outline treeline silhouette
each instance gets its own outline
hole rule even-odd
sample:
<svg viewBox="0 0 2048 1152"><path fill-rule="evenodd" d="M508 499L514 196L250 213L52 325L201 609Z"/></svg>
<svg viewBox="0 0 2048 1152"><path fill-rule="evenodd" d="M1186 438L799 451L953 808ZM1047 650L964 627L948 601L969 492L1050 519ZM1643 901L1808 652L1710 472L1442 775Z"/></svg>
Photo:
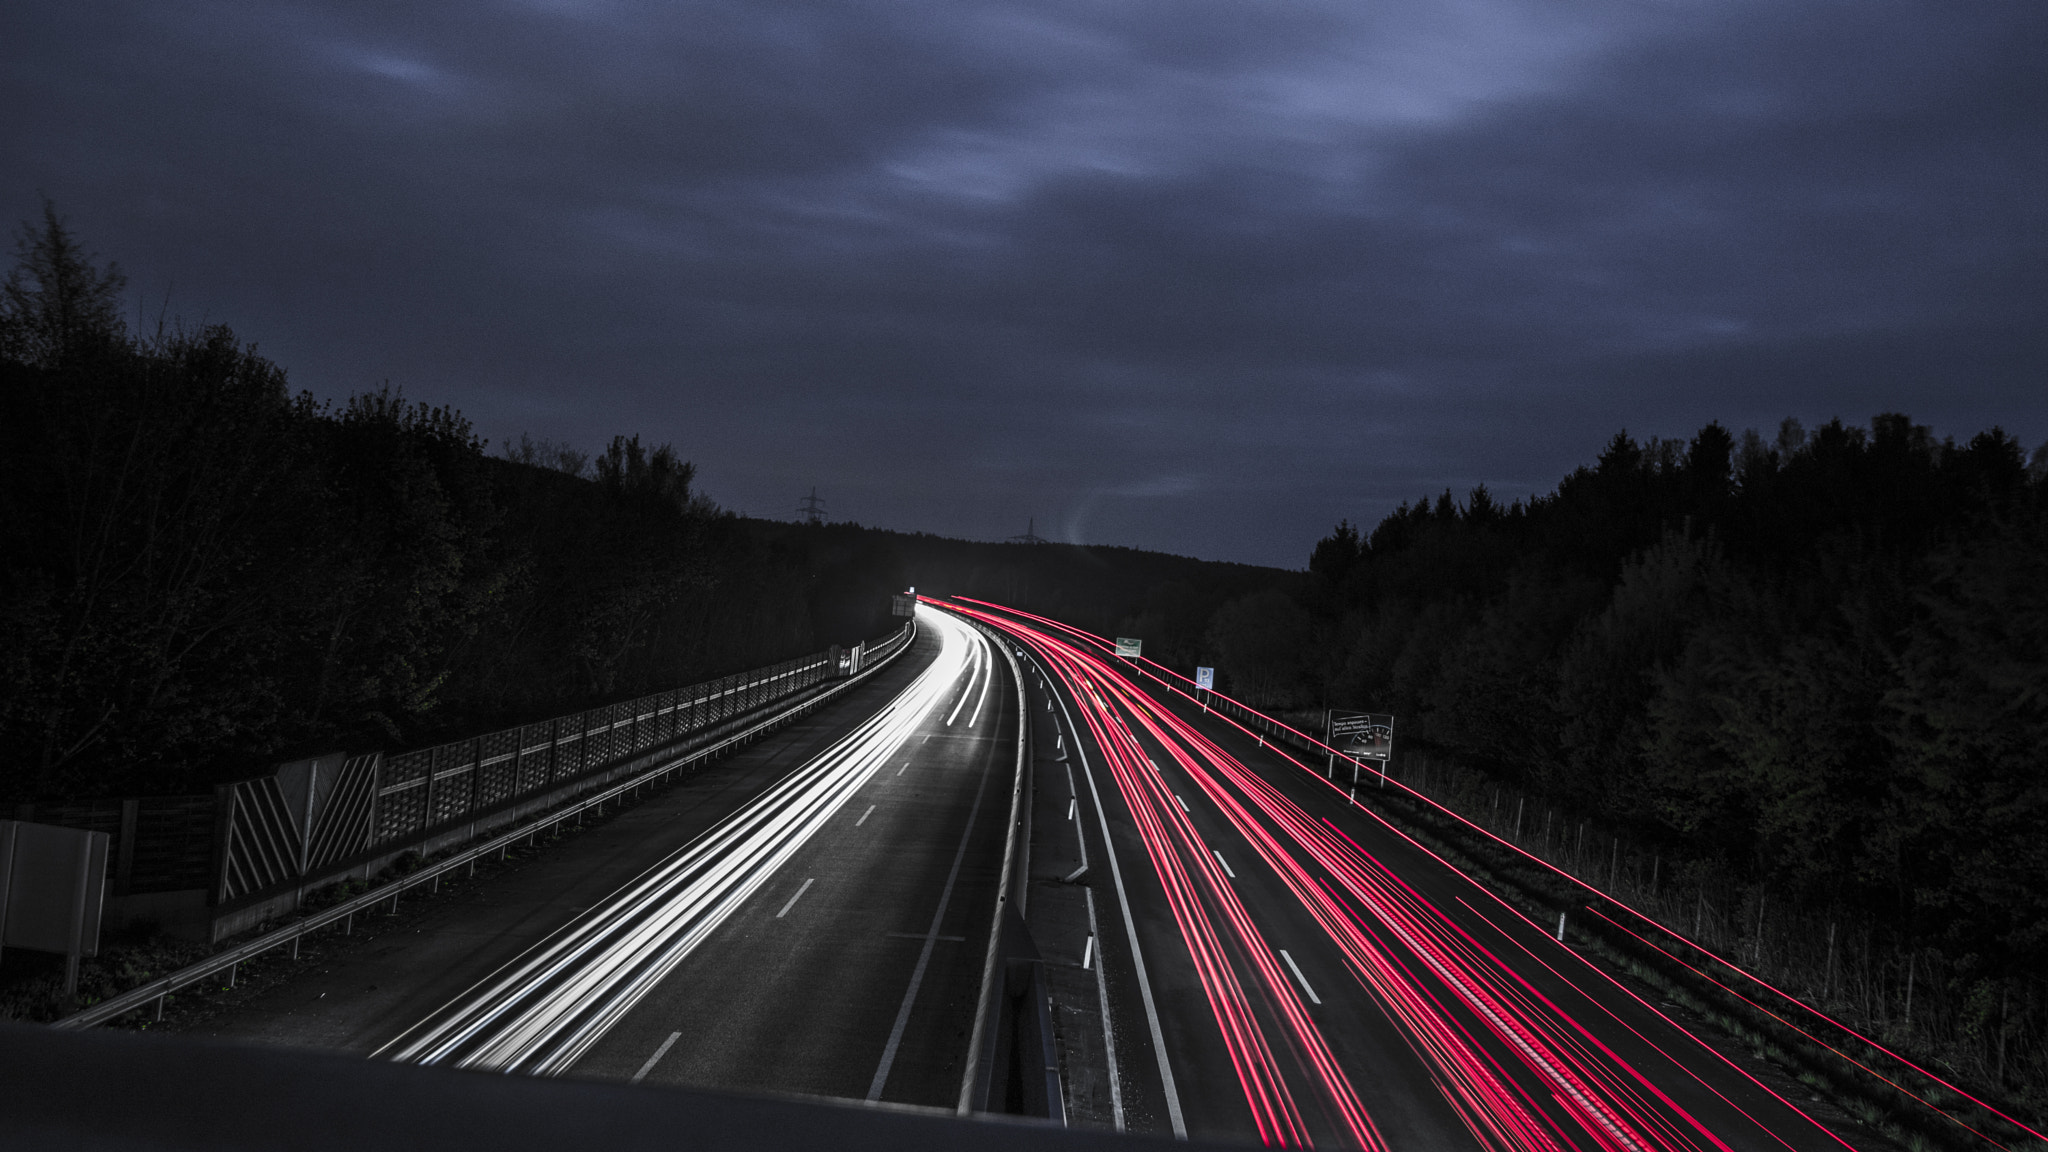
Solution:
<svg viewBox="0 0 2048 1152"><path fill-rule="evenodd" d="M543 458L531 441L493 457L458 412L410 402L386 388L329 407L289 388L285 372L224 325L131 334L119 314L120 270L95 262L46 204L41 222L21 229L15 265L0 291L0 654L0 798L177 792L262 771L279 758L327 749L389 747L679 685L875 635L887 627L886 587L873 587L863 611L847 611L839 588L824 605L818 589L838 576L692 495L693 469L670 449L620 437L594 459Z"/></svg>
<svg viewBox="0 0 2048 1152"><path fill-rule="evenodd" d="M1204 560L1119 546L981 542L835 523L817 526L757 521L762 537L784 547L805 547L818 566L861 576L843 581L841 587L862 588L879 584L943 598L957 595L990 601L1042 615L1104 635L1134 636L1143 640L1145 655L1179 667L1207 659L1210 622L1226 604L1271 589L1297 589L1306 579L1302 573L1238 563Z"/></svg>
<svg viewBox="0 0 2048 1152"><path fill-rule="evenodd" d="M1936 946L1972 980L2048 972L2048 507L2048 447L2027 461L2020 444L1996 427L1959 445L1893 413L1860 428L1833 421L1809 433L1788 419L1772 440L1710 424L1689 441L1614 437L1594 464L1574 470L1551 494L1503 505L1482 489L1406 504L1367 533L1344 522L1312 549L1312 584L1296 599L1270 595L1226 607L1212 633L1236 682L1271 705L1360 707L1396 713L1398 742L1444 755L1628 833L1674 858L1710 861L1781 898L1881 925L1894 947ZM1978 1005L1980 1022L2003 1021L2004 1006ZM1247 643L1256 632L1291 637L1288 645Z"/></svg>
<svg viewBox="0 0 2048 1152"><path fill-rule="evenodd" d="M1106 630L1151 630L1155 650L1192 658L1216 605L1288 574L1123 549L981 544L839 524L807 527L722 513L693 491L694 469L671 448L620 436L595 455L527 436L491 454L459 412L411 402L387 387L329 406L290 388L285 371L224 325L133 334L120 315L121 271L85 251L46 202L40 221L23 228L0 297L0 800L175 793L259 774L281 759L333 750L405 747L677 686L879 636L893 626L888 595L907 586L1000 599Z"/></svg>

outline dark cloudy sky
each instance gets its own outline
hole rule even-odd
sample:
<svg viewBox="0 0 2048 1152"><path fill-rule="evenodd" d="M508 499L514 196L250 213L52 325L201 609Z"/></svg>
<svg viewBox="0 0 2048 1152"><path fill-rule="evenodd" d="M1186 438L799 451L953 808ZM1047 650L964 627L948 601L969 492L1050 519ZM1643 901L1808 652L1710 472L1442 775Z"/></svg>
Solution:
<svg viewBox="0 0 2048 1152"><path fill-rule="evenodd" d="M2048 435L2048 3L1884 0L732 0L335 3L64 0L8 6L0 31L0 213L25 219L46 192L90 245L127 268L133 294L193 320L227 320L318 394L339 395L388 379L416 398L460 406L493 441L527 431L591 448L618 432L676 444L717 501L755 515L786 516L814 483L836 518L979 538L1040 534L1296 567L1338 516L1374 521L1406 497L1483 482L1506 495L1547 489L1618 430L1680 437L1714 418L1735 428L1899 410L1959 438L1999 422L2033 446Z"/></svg>

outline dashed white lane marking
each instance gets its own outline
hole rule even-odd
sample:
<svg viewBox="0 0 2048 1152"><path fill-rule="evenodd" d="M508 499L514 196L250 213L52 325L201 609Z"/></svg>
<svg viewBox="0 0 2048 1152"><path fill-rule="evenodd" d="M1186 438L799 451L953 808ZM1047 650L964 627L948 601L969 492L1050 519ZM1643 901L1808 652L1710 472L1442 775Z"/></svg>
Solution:
<svg viewBox="0 0 2048 1152"><path fill-rule="evenodd" d="M814 881L814 878L806 878L797 891L777 914L775 918L783 918Z"/></svg>
<svg viewBox="0 0 2048 1152"><path fill-rule="evenodd" d="M1234 871L1232 871L1220 852L1212 849L1212 853L1219 864L1230 878L1234 880L1235 876Z"/></svg>
<svg viewBox="0 0 2048 1152"><path fill-rule="evenodd" d="M1292 972L1311 1002L1320 1006L1321 1001L1309 985L1298 966L1286 950L1282 949L1278 952Z"/></svg>
<svg viewBox="0 0 2048 1152"><path fill-rule="evenodd" d="M865 821L876 809L877 805L870 805L868 808L856 822L856 827L861 826Z"/></svg>
<svg viewBox="0 0 2048 1152"><path fill-rule="evenodd" d="M682 1034L678 1031L670 1034L641 1067L632 1078L631 1083L640 1083L666 1054Z"/></svg>

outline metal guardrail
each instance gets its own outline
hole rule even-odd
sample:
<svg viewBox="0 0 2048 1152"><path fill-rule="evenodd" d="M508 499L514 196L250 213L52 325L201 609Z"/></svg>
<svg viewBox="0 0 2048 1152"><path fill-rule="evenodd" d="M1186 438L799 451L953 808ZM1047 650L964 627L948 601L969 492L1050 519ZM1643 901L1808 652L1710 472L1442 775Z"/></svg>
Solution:
<svg viewBox="0 0 2048 1152"><path fill-rule="evenodd" d="M1017 759L1001 875L956 1113L960 1115L1005 1111L1004 1093L1013 1068L1021 1078L1024 1111L1066 1125L1065 1106L1045 1001L1044 970L1024 919L1028 894L1032 796L1035 785L1031 745L1032 731L1025 681L1008 637L977 621L968 621L1000 651L1016 685L1018 712Z"/></svg>
<svg viewBox="0 0 2048 1152"><path fill-rule="evenodd" d="M339 752L283 764L262 776L221 784L202 794L15 803L10 814L17 819L109 834L112 840L109 878L111 898L202 890L217 939L226 920L241 921L245 909L337 879L370 859L417 847L476 817L581 783L619 761L713 729L852 670L830 649L766 667L424 747L395 751ZM870 655L878 659L890 641L882 641Z"/></svg>
<svg viewBox="0 0 2048 1152"><path fill-rule="evenodd" d="M351 932L354 917L389 902L395 916L399 897L429 882L437 892L440 878L458 868L474 869L474 862L494 852L503 853L520 840L528 840L606 803L782 724L848 690L887 665L907 649L916 632L913 620L862 671L801 701L601 791L557 809L372 890L278 928L51 1023L51 1029L86 1029L155 1004L155 1019L161 1020L164 997L227 970L232 988L236 968L244 962L288 944L296 960L302 937L341 922L345 933Z"/></svg>

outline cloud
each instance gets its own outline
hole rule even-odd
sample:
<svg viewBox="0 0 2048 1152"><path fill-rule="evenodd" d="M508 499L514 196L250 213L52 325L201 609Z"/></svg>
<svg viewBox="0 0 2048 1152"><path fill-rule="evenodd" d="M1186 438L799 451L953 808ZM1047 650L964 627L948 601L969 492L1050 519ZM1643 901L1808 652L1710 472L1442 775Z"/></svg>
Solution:
<svg viewBox="0 0 2048 1152"><path fill-rule="evenodd" d="M678 444L721 500L776 515L816 483L841 515L908 528L1001 538L1032 515L1102 541L1293 565L1339 515L1369 521L1405 497L1482 482L1509 495L1547 487L1619 428L1681 436L1714 417L1734 424L1902 409L1957 435L2000 421L2034 443L2048 434L2042 377L2048 123L2037 3L1405 0L1377 4L1097 3L548 3L384 8L215 2L33 7L0 51L0 99L29 112L0 123L0 193L25 216L46 189L94 244L186 313L229 319L317 391L341 393L386 379L465 409L490 436L538 433L592 445L622 430Z"/></svg>

